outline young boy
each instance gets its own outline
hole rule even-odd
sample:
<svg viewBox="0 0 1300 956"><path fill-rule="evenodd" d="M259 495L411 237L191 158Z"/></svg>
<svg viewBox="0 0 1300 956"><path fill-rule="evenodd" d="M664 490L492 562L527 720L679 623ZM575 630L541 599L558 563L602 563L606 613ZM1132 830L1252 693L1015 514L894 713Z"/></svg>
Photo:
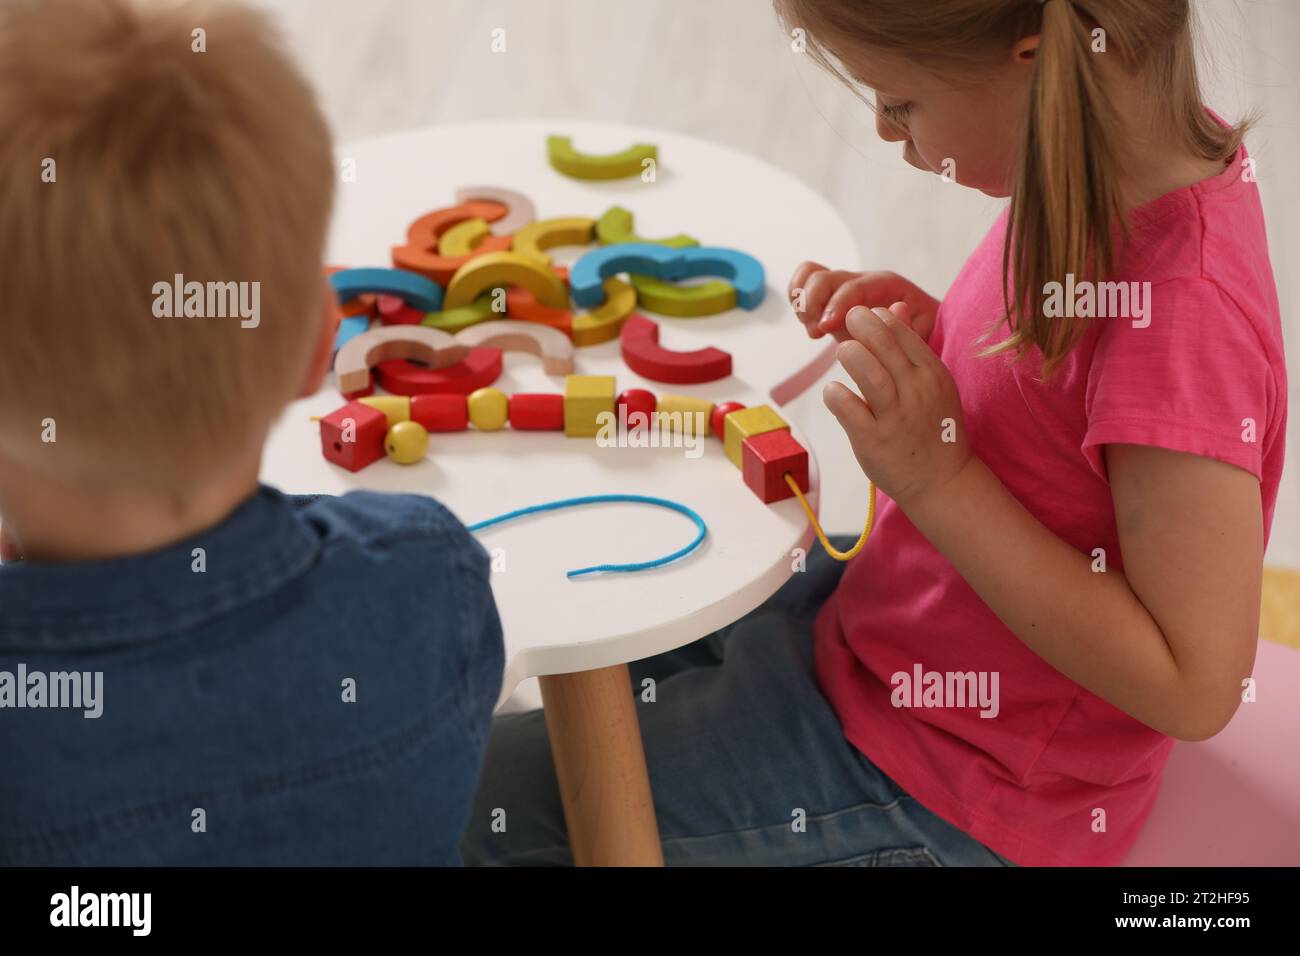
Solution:
<svg viewBox="0 0 1300 956"><path fill-rule="evenodd" d="M0 6L0 431L0 499L6 563L0 570L0 864L452 864L467 816L502 670L503 647L483 549L445 509L427 497L359 492L339 497L289 497L258 484L261 449L271 424L290 400L320 388L330 356L337 311L320 276L333 179L330 137L310 90L280 52L264 19L226 3L150 6L128 0L46 0ZM189 309L167 297L190 281L226 291L238 310Z"/></svg>

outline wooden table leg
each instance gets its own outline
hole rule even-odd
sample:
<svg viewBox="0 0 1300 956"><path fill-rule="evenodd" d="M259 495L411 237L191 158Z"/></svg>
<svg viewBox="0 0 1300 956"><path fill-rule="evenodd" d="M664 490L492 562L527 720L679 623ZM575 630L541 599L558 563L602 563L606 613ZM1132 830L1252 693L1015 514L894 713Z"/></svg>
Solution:
<svg viewBox="0 0 1300 956"><path fill-rule="evenodd" d="M574 861L577 866L663 866L664 863L628 667L624 664L589 671L540 677L544 710Z"/></svg>

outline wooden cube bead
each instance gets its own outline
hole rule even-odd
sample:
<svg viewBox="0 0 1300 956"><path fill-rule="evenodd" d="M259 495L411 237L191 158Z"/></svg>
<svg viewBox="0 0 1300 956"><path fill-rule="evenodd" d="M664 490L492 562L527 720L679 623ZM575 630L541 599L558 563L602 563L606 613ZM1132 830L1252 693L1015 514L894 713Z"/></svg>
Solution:
<svg viewBox="0 0 1300 956"><path fill-rule="evenodd" d="M509 421L512 428L518 430L560 431L564 429L564 396L559 394L514 394L509 397Z"/></svg>
<svg viewBox="0 0 1300 956"><path fill-rule="evenodd" d="M603 413L615 414L616 389L614 376L568 375L565 383L564 406L564 430L566 435L573 437L593 437L600 431L601 423L597 418Z"/></svg>
<svg viewBox="0 0 1300 956"><path fill-rule="evenodd" d="M761 405L733 411L724 417L725 428L724 439L725 452L730 460L739 468L743 468L742 444L745 439L758 434L782 429L789 430L788 424L768 405Z"/></svg>
<svg viewBox="0 0 1300 956"><path fill-rule="evenodd" d="M793 437L788 429L779 429L750 436L742 442L743 465L742 470L744 483L765 503L778 502L794 495L784 477L789 472L802 492L807 492L809 485L809 463L807 450Z"/></svg>
<svg viewBox="0 0 1300 956"><path fill-rule="evenodd" d="M509 401L507 395L500 389L489 387L476 390L470 393L467 400L468 417L476 429L482 431L494 431L503 428L508 418Z"/></svg>
<svg viewBox="0 0 1300 956"><path fill-rule="evenodd" d="M468 409L466 396L458 394L428 394L411 396L410 418L422 425L430 432L451 432L467 430L468 425Z"/></svg>
<svg viewBox="0 0 1300 956"><path fill-rule="evenodd" d="M693 435L708 435L710 431L710 420L714 406L711 401L690 396L665 394L659 398L655 417L656 425L661 429Z"/></svg>
<svg viewBox="0 0 1300 956"><path fill-rule="evenodd" d="M358 471L385 455L385 438L389 427L386 415L381 411L357 401L353 401L320 419L322 453L326 459L353 472Z"/></svg>

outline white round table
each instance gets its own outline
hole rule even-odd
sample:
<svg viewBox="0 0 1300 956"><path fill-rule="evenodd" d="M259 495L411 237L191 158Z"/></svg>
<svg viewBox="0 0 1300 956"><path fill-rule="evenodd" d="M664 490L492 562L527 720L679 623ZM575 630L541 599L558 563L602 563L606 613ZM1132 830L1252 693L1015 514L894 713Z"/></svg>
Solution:
<svg viewBox="0 0 1300 956"><path fill-rule="evenodd" d="M479 533L494 558L493 588L504 630L507 662L499 706L524 679L539 676L574 850L578 862L655 862L658 844L626 664L687 644L743 616L780 588L812 541L811 529L795 499L766 506L748 489L717 438L706 438L697 458L681 448L615 448L553 432L432 434L427 459L409 467L382 460L353 475L322 458L314 417L344 404L331 378L321 392L291 405L273 431L263 462L262 480L291 493L343 493L354 488L423 493L439 499L467 524L531 504L583 495L626 493L667 497L694 508L709 526L703 546L684 560L648 572L566 579L565 570L599 563L640 561L670 553L691 540L695 527L686 517L640 504L605 504L518 519ZM637 127L566 120L468 123L390 135L339 148L339 164L350 159L356 180L340 182L327 260L342 267L391 266L389 247L404 244L407 224L428 210L453 205L456 188L472 185L506 186L532 198L538 218L598 216L615 204L634 212L636 233L651 239L684 232L706 245L735 247L754 255L766 269L768 293L760 308L689 320L643 313L660 324L662 346L676 351L715 346L733 354L733 376L699 386L667 385L639 378L622 362L618 340L576 350L575 373L616 376L618 391L631 388L780 407L817 379L832 362L831 346L807 338L790 311L785 289L794 267L805 258L849 268L860 259L850 232L834 210L811 189L759 159L685 135ZM576 150L607 154L644 141L660 148L656 180L579 181L556 172L546 160L546 136L571 135ZM506 392L564 392L563 377L546 375L537 357L507 352L498 386ZM549 251L557 264L570 264L588 249L561 247ZM810 447L810 497L815 507L818 469Z"/></svg>

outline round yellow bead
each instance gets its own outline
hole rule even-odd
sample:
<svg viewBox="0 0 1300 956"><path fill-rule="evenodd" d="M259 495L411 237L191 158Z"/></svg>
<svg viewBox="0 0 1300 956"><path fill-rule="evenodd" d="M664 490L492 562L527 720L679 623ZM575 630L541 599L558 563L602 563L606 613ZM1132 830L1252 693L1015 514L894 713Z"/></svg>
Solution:
<svg viewBox="0 0 1300 956"><path fill-rule="evenodd" d="M385 450L389 458L398 464L410 464L423 459L428 448L428 432L422 425L414 421L407 420L396 423L389 428L385 440Z"/></svg>
<svg viewBox="0 0 1300 956"><path fill-rule="evenodd" d="M493 431L501 429L508 419L508 397L501 389L488 387L477 390L469 394L467 402L469 418L475 428L481 431Z"/></svg>

